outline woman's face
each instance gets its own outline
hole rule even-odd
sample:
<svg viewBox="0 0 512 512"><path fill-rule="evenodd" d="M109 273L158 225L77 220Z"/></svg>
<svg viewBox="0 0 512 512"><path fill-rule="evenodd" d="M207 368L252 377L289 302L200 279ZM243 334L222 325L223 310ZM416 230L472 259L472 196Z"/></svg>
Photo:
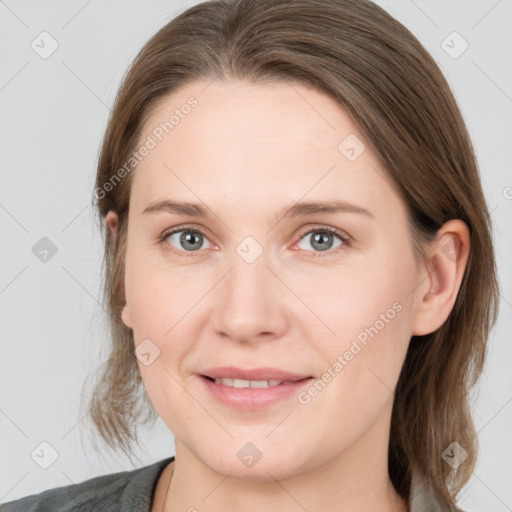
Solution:
<svg viewBox="0 0 512 512"><path fill-rule="evenodd" d="M416 305L426 286L415 263L404 203L392 187L384 169L350 116L333 100L312 88L284 83L265 85L234 81L190 84L162 100L146 121L138 152L141 159L134 171L129 211L123 322L133 329L139 367L148 394L157 412L176 437L177 448L198 463L233 477L256 479L281 478L326 464L341 456L357 458L361 453L386 455L394 390L415 325ZM206 374L242 380L208 381ZM331 212L321 206L345 203ZM172 208L171 203L193 205Z"/></svg>

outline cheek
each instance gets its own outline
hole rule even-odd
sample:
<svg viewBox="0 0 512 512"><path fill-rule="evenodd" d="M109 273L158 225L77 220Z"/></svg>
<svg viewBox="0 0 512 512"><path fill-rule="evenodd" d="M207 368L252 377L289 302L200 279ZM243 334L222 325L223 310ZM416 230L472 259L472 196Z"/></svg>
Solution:
<svg viewBox="0 0 512 512"><path fill-rule="evenodd" d="M126 292L136 349L139 359L138 365L145 388L150 399L158 413L170 425L177 409L181 418L187 418L188 410L194 405L178 383L182 379L183 364L193 347L197 332L201 325L197 318L199 308L197 304L208 289L207 277L196 269L160 264L141 254L135 254L127 262L127 271ZM139 355L148 352L152 364L145 364L146 360Z"/></svg>
<svg viewBox="0 0 512 512"><path fill-rule="evenodd" d="M408 346L408 311L407 306L397 301L389 304L388 297L373 295L359 307L351 306L352 302L346 302L346 310L340 310L337 315L333 314L327 319L337 336L323 336L317 345L321 369L316 384L317 389L309 389L299 400L308 416L316 418L316 423L320 426L316 436L327 438L340 449L353 443L373 424L386 408L391 406L394 395L393 391L399 377ZM332 427L326 433L325 424Z"/></svg>
<svg viewBox="0 0 512 512"><path fill-rule="evenodd" d="M205 289L208 285L207 277L198 265L171 265L159 254L151 256L139 251L127 258L126 275L126 297L134 330L141 335L148 337L152 335L162 339L175 324L180 321L205 293Z"/></svg>
<svg viewBox="0 0 512 512"><path fill-rule="evenodd" d="M410 340L410 329L413 297L410 293L414 279L414 265L412 259L397 261L390 257L388 262L384 256L379 262L364 268L353 269L330 279L320 280L321 287L316 287L314 293L308 295L308 302L322 320L319 328L323 335L316 337L316 348L318 359L322 361L324 372L335 376L330 385L333 402L341 408L349 407L360 411L361 415L372 414L371 403L377 410L391 395L400 373Z"/></svg>
<svg viewBox="0 0 512 512"><path fill-rule="evenodd" d="M374 334L388 334L404 316L401 312L406 308L408 284L401 276L407 273L408 263L404 262L401 269L393 267L396 263L372 265L370 261L368 264L333 270L315 272L315 276L303 275L295 280L294 289L305 301L312 314L308 315L310 326L318 325L319 334L324 340L322 344L326 351L337 350L344 347L347 341L358 338L363 342L371 336L367 328Z"/></svg>

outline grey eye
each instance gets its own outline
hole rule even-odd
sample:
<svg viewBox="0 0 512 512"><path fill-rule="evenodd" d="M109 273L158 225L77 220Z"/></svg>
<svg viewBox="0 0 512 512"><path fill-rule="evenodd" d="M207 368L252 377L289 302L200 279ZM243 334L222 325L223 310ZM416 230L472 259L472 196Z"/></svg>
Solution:
<svg viewBox="0 0 512 512"><path fill-rule="evenodd" d="M301 239L301 241L308 238L311 240L310 244L313 250L322 252L328 250L338 247L344 242L339 236L334 233L325 230L317 229L318 230L311 231L305 234ZM339 241L338 245L334 245L336 237ZM307 250L312 250L308 248L302 247L300 248Z"/></svg>
<svg viewBox="0 0 512 512"><path fill-rule="evenodd" d="M203 243L207 240L205 236L201 233L197 231L186 230L182 229L183 230L176 231L172 233L167 236L167 240L171 240L174 238L174 243L168 242L174 247L178 249L183 249L188 252L196 251L203 248Z"/></svg>

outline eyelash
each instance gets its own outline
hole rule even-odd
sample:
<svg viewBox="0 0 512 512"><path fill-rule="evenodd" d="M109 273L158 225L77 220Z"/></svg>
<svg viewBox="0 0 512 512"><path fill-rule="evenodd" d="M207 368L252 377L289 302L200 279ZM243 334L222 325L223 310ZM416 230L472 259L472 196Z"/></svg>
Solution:
<svg viewBox="0 0 512 512"><path fill-rule="evenodd" d="M330 226L318 226L301 234L299 238L299 241L307 235L317 232L327 232L338 236L343 243L333 250L321 251L306 251L311 253L315 256L325 257L324 252L329 256L336 253L340 250L342 250L346 247L351 245L351 239L346 233ZM195 256L198 251L179 251L175 249L169 244L167 242L167 238L173 234L179 232L186 232L198 234L208 238L205 233L198 229L190 226L185 225L168 230L158 237L158 242L164 245L165 249L170 251L175 254L178 253L191 253L184 256L187 257Z"/></svg>

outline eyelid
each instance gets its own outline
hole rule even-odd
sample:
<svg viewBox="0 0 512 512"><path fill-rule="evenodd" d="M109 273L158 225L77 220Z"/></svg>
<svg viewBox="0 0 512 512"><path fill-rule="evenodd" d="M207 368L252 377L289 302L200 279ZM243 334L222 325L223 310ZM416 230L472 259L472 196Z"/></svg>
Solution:
<svg viewBox="0 0 512 512"><path fill-rule="evenodd" d="M313 232L319 232L326 231L334 234L340 237L343 241L347 241L352 238L345 232L343 230L326 225L317 224L310 228L306 228L304 232L301 232L300 237L301 238L304 236Z"/></svg>
<svg viewBox="0 0 512 512"><path fill-rule="evenodd" d="M307 228L300 233L298 241L293 244L292 247L296 246L304 236L308 235L314 232L326 232L331 233L341 239L343 243L339 246L333 250L319 251L306 251L316 257L317 256L326 257L338 254L339 250L344 250L351 245L352 239L345 231L327 225L317 224L311 228Z"/></svg>
<svg viewBox="0 0 512 512"><path fill-rule="evenodd" d="M305 251L316 256L324 256L336 254L339 250L343 250L347 246L351 246L352 238L345 231L326 225L316 224L312 227L306 228L299 233L297 241L293 243L292 247L295 247L303 237L314 232L329 232L336 236L338 236L343 243L333 250L321 251ZM202 234L211 244L209 237L205 232L203 228L199 228L192 225L181 225L165 230L162 234L158 236L158 242L164 244L166 250L169 250L174 253L185 254L185 256L193 256L201 251L185 251L177 250L167 243L167 238L177 232L185 231Z"/></svg>
<svg viewBox="0 0 512 512"><path fill-rule="evenodd" d="M185 231L202 234L208 241L214 245L210 240L208 235L205 232L204 228L198 228L194 226L184 224L186 225L181 225L165 230L162 234L158 236L158 243L164 245L165 249L170 251L176 254L184 255L186 257L193 256L197 255L200 251L182 251L174 248L167 242L167 238L173 234L178 232Z"/></svg>

